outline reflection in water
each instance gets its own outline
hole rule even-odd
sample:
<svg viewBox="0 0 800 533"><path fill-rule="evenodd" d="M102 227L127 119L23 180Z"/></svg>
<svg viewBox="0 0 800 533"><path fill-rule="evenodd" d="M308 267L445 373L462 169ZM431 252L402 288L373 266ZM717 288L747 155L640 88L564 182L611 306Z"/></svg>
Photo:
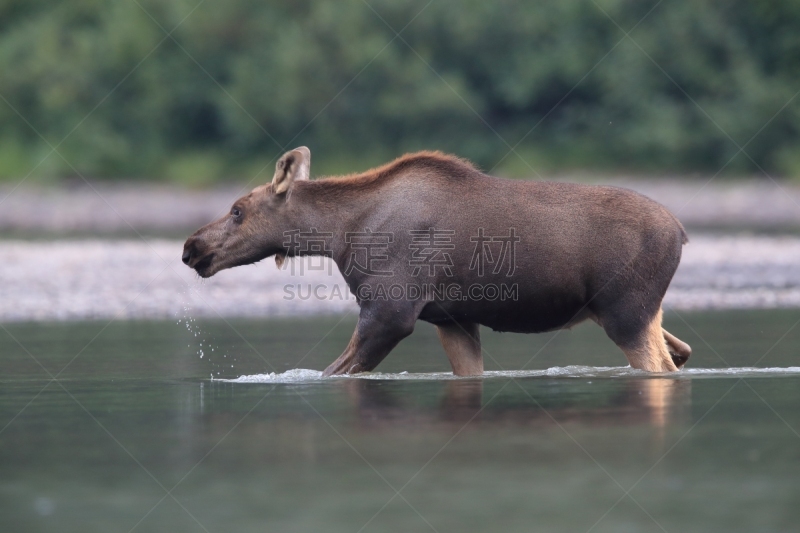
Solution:
<svg viewBox="0 0 800 533"><path fill-rule="evenodd" d="M672 437L690 424L693 380L673 377L631 377L616 379L539 378L496 380L475 379L410 381L371 379L345 379L303 384L246 385L216 381L197 387L200 412L187 413L212 442L223 437L237 423L236 432L226 439L239 441L238 460L260 463L270 458L284 462L295 460L316 462L330 444L329 439L339 433L349 442L380 440L386 443L381 453L411 453L399 443L410 441L416 443L450 437L463 431L476 439L505 437L531 443L547 433L549 440L563 434L607 443L614 448L620 442L634 440L650 455L663 453L674 441ZM200 442L207 440L194 433L193 438ZM258 406L251 414L246 413L254 405Z"/></svg>
<svg viewBox="0 0 800 533"><path fill-rule="evenodd" d="M664 428L668 422L674 422L674 417L680 413L686 415L691 401L691 380L657 379L644 380L642 384L641 393L643 397L643 405L649 412L650 423L655 427Z"/></svg>
<svg viewBox="0 0 800 533"><path fill-rule="evenodd" d="M644 380L641 392L643 399L643 406L648 412L648 417L651 425L657 429L654 438L653 448L662 449L668 425L685 423L689 419L691 408L691 380L686 379L655 378L657 379Z"/></svg>
<svg viewBox="0 0 800 533"><path fill-rule="evenodd" d="M360 426L377 430L402 427L419 427L423 425L476 424L484 427L493 425L514 426L550 426L571 423L594 426L648 425L656 429L657 441L663 441L666 426L682 424L689 419L691 402L691 380L667 378L641 378L596 382L600 394L569 396L560 393L556 399L540 388L532 389L525 380L511 380L489 394L484 394L485 380L458 380L441 382L443 391L435 405L421 404L403 388L392 387L390 382L375 380L349 380L342 383L354 407ZM558 381L551 384L554 389L559 389Z"/></svg>
<svg viewBox="0 0 800 533"><path fill-rule="evenodd" d="M448 382L445 386L445 393L440 404L441 419L458 421L471 419L478 414L483 405L483 380L455 381Z"/></svg>

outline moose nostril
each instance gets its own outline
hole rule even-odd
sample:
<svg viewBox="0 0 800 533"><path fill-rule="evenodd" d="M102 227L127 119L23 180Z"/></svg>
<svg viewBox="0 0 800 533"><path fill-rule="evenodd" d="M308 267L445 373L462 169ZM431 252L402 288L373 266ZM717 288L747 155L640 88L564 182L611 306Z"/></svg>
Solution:
<svg viewBox="0 0 800 533"><path fill-rule="evenodd" d="M191 257L191 253L189 249L185 249L183 252L182 259L183 263L188 265L190 261Z"/></svg>

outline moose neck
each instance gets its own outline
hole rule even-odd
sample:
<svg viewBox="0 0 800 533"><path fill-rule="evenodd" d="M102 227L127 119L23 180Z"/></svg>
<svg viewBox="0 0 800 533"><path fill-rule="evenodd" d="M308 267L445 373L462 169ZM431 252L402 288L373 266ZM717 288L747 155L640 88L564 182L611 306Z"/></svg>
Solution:
<svg viewBox="0 0 800 533"><path fill-rule="evenodd" d="M300 246L294 250L288 250L288 255L325 255L333 258L338 264L346 253L345 232L358 231L359 221L363 220L366 215L374 209L369 195L358 187L354 187L346 179L335 178L316 181L297 182L289 200L294 204L290 210L289 225L293 231L299 231ZM323 253L313 246L305 245L310 241L320 242L321 238L325 240L327 252ZM313 237L314 231L327 237Z"/></svg>

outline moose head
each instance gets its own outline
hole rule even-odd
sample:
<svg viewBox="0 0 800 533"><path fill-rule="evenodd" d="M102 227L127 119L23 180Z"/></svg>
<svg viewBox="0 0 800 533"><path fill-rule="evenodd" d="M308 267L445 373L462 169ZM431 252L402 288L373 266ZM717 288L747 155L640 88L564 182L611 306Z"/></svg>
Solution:
<svg viewBox="0 0 800 533"><path fill-rule="evenodd" d="M311 151L306 147L300 147L286 153L277 161L275 174L271 182L255 188L248 194L235 201L227 214L197 230L185 242L182 257L183 262L205 279L222 270L242 265L251 264L276 254L279 264L283 257L284 233L296 216L291 196L297 182L309 179Z"/></svg>

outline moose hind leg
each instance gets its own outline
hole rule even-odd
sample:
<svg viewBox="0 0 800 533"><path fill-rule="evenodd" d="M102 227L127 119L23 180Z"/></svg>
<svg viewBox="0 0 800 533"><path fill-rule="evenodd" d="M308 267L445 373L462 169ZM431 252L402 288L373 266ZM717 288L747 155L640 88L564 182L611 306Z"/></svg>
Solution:
<svg viewBox="0 0 800 533"><path fill-rule="evenodd" d="M686 343L682 341L662 328L663 335L668 347L668 351L673 361L677 368L681 368L685 365L692 353L691 347Z"/></svg>
<svg viewBox="0 0 800 533"><path fill-rule="evenodd" d="M669 352L661 326L662 320L662 311L659 306L657 313L648 321L644 322L637 316L627 321L620 317L616 317L612 321L602 320L603 326L609 336L622 350L625 354L631 367L651 372L670 372L678 369Z"/></svg>
<svg viewBox="0 0 800 533"><path fill-rule="evenodd" d="M483 374L483 360L480 340L479 327L478 323L461 323L454 322L446 324L438 325L437 329L440 340L451 365L453 372L456 376L478 376Z"/></svg>

